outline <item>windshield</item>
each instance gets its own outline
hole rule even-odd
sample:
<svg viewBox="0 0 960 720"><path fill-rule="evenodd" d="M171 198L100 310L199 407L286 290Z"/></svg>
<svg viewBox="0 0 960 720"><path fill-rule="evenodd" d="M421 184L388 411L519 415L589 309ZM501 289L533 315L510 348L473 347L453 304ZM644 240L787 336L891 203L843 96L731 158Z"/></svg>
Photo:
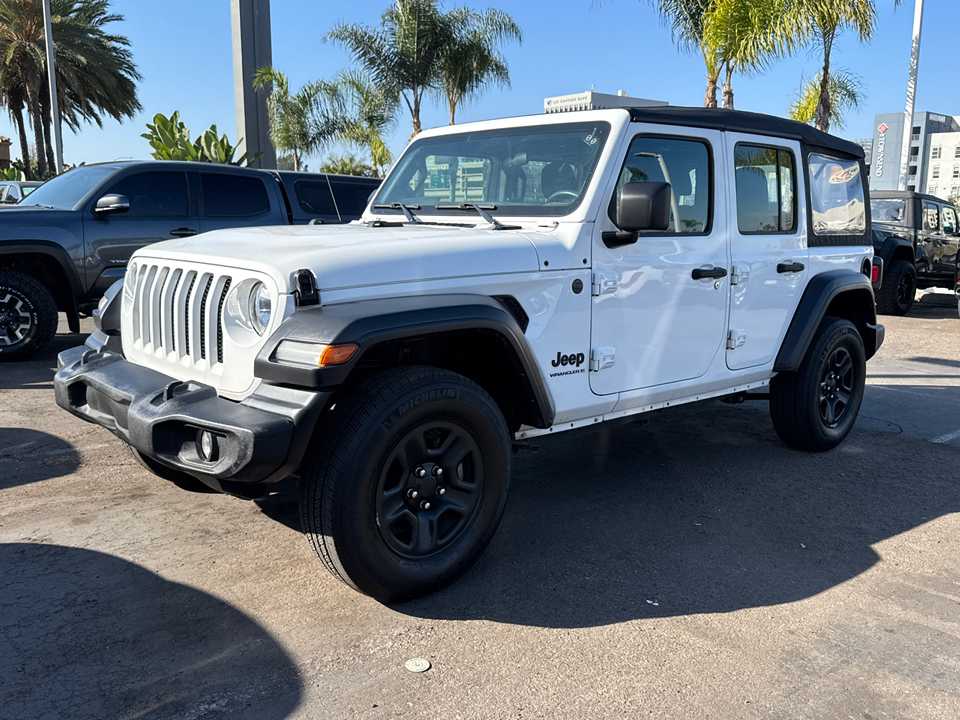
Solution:
<svg viewBox="0 0 960 720"><path fill-rule="evenodd" d="M73 210L92 188L108 176L115 172L118 167L98 165L74 168L48 181L33 190L29 197L21 201L21 205L35 205L47 206L61 210Z"/></svg>
<svg viewBox="0 0 960 720"><path fill-rule="evenodd" d="M902 223L905 218L905 200L901 199L871 199L870 203L872 220L882 222L895 222Z"/></svg>
<svg viewBox="0 0 960 720"><path fill-rule="evenodd" d="M580 204L610 131L610 125L604 121L503 129L426 138L415 141L403 155L374 200L375 205L396 203L420 207L418 214L428 213L440 206L466 203L481 204L491 214L513 216L559 216L567 214ZM375 211L401 214L400 208Z"/></svg>

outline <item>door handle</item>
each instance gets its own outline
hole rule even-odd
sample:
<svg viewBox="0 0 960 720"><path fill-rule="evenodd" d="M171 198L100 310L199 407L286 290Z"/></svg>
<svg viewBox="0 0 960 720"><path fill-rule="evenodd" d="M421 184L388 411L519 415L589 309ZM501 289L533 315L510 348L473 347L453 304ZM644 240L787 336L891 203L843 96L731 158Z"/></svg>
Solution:
<svg viewBox="0 0 960 720"><path fill-rule="evenodd" d="M183 227L170 231L170 235L177 237L189 237L197 234L197 231L190 228Z"/></svg>
<svg viewBox="0 0 960 720"><path fill-rule="evenodd" d="M718 267L711 267L709 268L697 268L692 271L692 278L695 280L708 279L717 279L725 277L728 271L724 268Z"/></svg>
<svg viewBox="0 0 960 720"><path fill-rule="evenodd" d="M801 263L796 262L794 263L779 263L777 266L777 273L790 273L799 272L803 271L805 266Z"/></svg>

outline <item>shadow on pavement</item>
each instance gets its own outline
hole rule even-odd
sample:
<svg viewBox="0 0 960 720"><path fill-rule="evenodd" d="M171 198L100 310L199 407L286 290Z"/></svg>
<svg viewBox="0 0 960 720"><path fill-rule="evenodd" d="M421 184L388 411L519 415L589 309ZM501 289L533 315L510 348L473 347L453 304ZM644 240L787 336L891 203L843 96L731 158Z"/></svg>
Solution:
<svg viewBox="0 0 960 720"><path fill-rule="evenodd" d="M224 602L198 590L166 580L137 565L104 553L52 545L0 544L0 628L0 665L3 669L3 705L0 716L14 718L39 717L113 719L137 717L143 719L217 717L256 720L279 720L291 714L300 702L302 689L299 672L281 646L256 622Z"/></svg>
<svg viewBox="0 0 960 720"><path fill-rule="evenodd" d="M71 443L56 436L44 432L23 428L0 427L0 490L68 475L75 471L81 462L80 453Z"/></svg>
<svg viewBox="0 0 960 720"><path fill-rule="evenodd" d="M652 416L648 426L629 425L578 438L551 437L539 455L515 455L511 494L504 520L490 548L466 576L442 592L393 608L414 617L452 619L482 618L521 625L573 628L599 626L640 618L726 612L792 602L819 594L871 568L880 558L871 545L960 508L956 449L901 438L891 448L888 434L854 431L843 445L827 454L794 451L779 441L770 423L765 402L736 407L723 405L687 406ZM890 471L891 467L913 468L920 450L924 451L924 476Z"/></svg>
<svg viewBox="0 0 960 720"><path fill-rule="evenodd" d="M57 356L60 352L83 344L88 333L73 334L67 333L58 333L47 345L30 358L22 361L7 361L0 363L0 389L26 388L48 390L53 390L53 377L57 369Z"/></svg>

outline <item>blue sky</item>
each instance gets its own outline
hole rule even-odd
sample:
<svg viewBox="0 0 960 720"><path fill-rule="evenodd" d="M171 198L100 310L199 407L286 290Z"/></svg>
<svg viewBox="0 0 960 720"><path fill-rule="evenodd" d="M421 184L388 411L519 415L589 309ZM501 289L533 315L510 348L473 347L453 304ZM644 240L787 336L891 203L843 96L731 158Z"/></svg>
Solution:
<svg viewBox="0 0 960 720"><path fill-rule="evenodd" d="M704 93L703 63L699 56L678 51L653 9L645 0L559 0L531 2L484 0L463 3L448 0L445 9L464 3L479 10L493 5L511 14L523 30L524 42L504 48L513 81L510 89L495 88L458 111L458 122L542 112L543 97L589 90L612 93L622 90L633 96L664 100L673 105L701 105ZM142 79L138 89L143 113L122 123L107 120L103 129L85 125L78 135L64 131L64 158L69 163L102 161L123 158L149 159L149 145L139 136L155 113L178 110L194 136L214 123L234 141L237 137L234 110L230 0L113 0L110 8L126 18L109 29L127 36ZM344 3L321 0L271 0L274 67L287 73L294 88L311 80L331 77L351 65L346 51L321 39L337 21L375 25L390 0L354 0ZM903 111L913 16L913 0L894 10L894 0L877 0L878 27L870 45L863 46L849 33L840 38L832 59L833 67L850 70L862 78L867 96L862 111L848 116L845 129L833 132L852 139L871 137L874 114ZM956 54L959 11L957 0L926 0L916 109L960 116ZM801 52L777 63L761 75L734 77L736 108L784 116L804 79L818 72L820 60L815 50ZM410 116L404 109L387 143L395 155L402 150L411 132ZM421 114L424 128L447 124L446 104L430 98ZM0 134L14 138L12 154L20 156L15 130L6 113L0 114Z"/></svg>

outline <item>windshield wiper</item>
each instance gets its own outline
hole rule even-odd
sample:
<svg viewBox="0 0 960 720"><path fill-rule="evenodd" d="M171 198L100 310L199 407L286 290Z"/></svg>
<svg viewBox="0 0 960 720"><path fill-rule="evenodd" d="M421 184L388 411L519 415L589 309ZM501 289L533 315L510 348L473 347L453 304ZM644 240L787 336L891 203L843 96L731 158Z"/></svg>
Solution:
<svg viewBox="0 0 960 720"><path fill-rule="evenodd" d="M497 210L498 206L494 204L481 205L474 203L460 203L456 204L439 204L435 206L436 210L441 211L454 210L465 211L474 210L490 225L492 229L502 230L503 229L508 229L487 212L487 210Z"/></svg>
<svg viewBox="0 0 960 720"><path fill-rule="evenodd" d="M409 211L413 210L421 210L421 205L407 205L400 203L390 203L388 204L374 204L372 209L389 209L402 211L407 221L413 223L419 223L422 222Z"/></svg>

